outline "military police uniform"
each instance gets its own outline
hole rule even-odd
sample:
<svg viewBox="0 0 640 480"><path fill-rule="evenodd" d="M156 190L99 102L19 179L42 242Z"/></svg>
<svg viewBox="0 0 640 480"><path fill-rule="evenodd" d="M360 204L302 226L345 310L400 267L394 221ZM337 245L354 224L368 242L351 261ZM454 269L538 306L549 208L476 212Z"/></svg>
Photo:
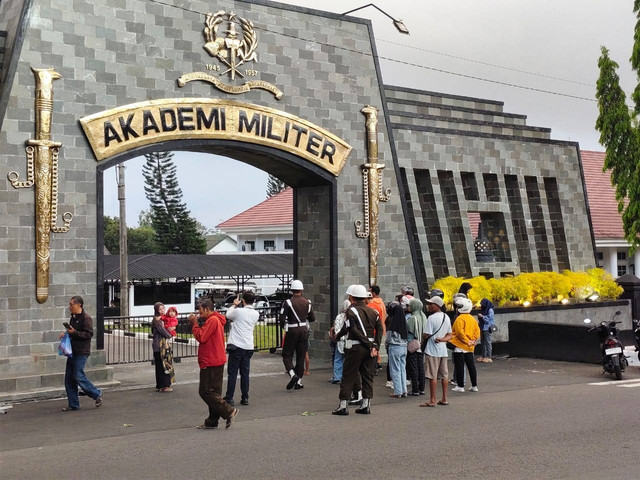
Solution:
<svg viewBox="0 0 640 480"><path fill-rule="evenodd" d="M345 355L342 380L339 394L340 406L331 413L338 415L348 415L347 405L358 379L358 373L361 379L363 400L361 408L357 409L356 413L370 414L370 402L373 396L373 379L377 360L377 356L371 356L372 348L379 349L382 333L382 327L378 312L372 308L367 306L364 298L357 297L355 303L347 310L345 325L336 335L338 339L347 334L346 346Z"/></svg>
<svg viewBox="0 0 640 480"><path fill-rule="evenodd" d="M310 301L300 295L295 295L284 302L280 312L280 323L282 327L286 332L282 353L285 369L290 376L290 380L286 387L288 391L294 388L297 390L303 388L302 381L304 373L304 366L306 354L308 350L309 327L308 323L315 321L315 317ZM302 283L295 280L292 284L292 290L302 290ZM296 358L295 367L293 361L294 354ZM294 286L299 288L294 289Z"/></svg>

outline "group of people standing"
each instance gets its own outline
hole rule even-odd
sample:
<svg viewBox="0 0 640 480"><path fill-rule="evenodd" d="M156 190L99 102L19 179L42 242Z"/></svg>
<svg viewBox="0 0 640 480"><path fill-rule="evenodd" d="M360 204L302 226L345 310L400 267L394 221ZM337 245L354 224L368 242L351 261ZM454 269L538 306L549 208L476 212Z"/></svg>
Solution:
<svg viewBox="0 0 640 480"><path fill-rule="evenodd" d="M365 378L361 376L362 386L360 391L360 379L345 378L346 340L336 333L346 330L358 332L358 323L354 323L350 312L356 302L377 315L369 344L363 343L378 359L380 339L376 344L376 334L381 333L388 355L387 386L393 389L392 398L426 395L426 379L429 384L429 401L420 404L421 407L434 407L438 405L448 405L447 394L448 381L455 385L452 391L465 392L466 366L471 383L470 392L478 392L477 375L474 359L475 346L482 341L482 356L477 359L481 362L491 362L491 333L495 329L493 305L487 298L480 302L481 312L478 316L478 321L470 314L474 305L467 295L472 286L466 281L454 297L454 311L447 314L442 290L430 290L425 306L414 294L412 287L404 287L394 301L384 307L378 286L371 286L368 292L363 288L358 290L363 297L353 297L353 285L346 292L349 299L345 301L330 330L330 339L335 350L333 357L333 375L329 382L341 384L340 407L332 413L339 415L348 415L347 405L361 405L357 412L362 414L362 405L368 406L365 412L369 413L372 391L365 392ZM454 368L453 379L449 380L448 366L449 350L451 349ZM436 393L438 381L442 386L442 397L438 401ZM363 333L367 330L364 324L360 329ZM407 386L410 382L411 388L409 393Z"/></svg>

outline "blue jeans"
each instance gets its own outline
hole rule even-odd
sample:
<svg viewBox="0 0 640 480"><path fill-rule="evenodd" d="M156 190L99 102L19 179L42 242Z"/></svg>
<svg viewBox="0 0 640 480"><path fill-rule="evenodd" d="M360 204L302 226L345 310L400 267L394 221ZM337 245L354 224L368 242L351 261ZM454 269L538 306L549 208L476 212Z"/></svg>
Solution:
<svg viewBox="0 0 640 480"><path fill-rule="evenodd" d="M228 402L234 398L236 384L237 380L238 370L240 371L241 383L241 399L249 399L249 390L250 360L253 354L253 350L247 350L240 348L228 349L228 359L227 372L228 374L227 389L224 399Z"/></svg>
<svg viewBox="0 0 640 480"><path fill-rule="evenodd" d="M485 358L491 358L492 354L492 346L491 335L492 335L490 331L482 331L481 336L482 356Z"/></svg>
<svg viewBox="0 0 640 480"><path fill-rule="evenodd" d="M68 406L73 409L80 408L78 393L78 386L91 398L95 400L101 396L102 392L93 385L88 379L85 374L84 369L88 356L86 355L74 355L67 359L65 375L65 387L68 399Z"/></svg>
<svg viewBox="0 0 640 480"><path fill-rule="evenodd" d="M394 395L407 394L406 379L406 369L407 345L396 345L390 344L388 349L390 373L394 388Z"/></svg>
<svg viewBox="0 0 640 480"><path fill-rule="evenodd" d="M343 367L344 363L344 354L342 353L336 347L335 352L333 367L333 380L340 381L342 380Z"/></svg>

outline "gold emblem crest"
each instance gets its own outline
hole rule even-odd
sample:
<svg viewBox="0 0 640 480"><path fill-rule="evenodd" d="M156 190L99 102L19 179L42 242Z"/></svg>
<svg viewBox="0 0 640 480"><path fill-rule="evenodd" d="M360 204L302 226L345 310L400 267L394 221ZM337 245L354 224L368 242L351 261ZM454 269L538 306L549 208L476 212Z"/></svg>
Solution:
<svg viewBox="0 0 640 480"><path fill-rule="evenodd" d="M228 68L220 73L220 76L230 73L232 81L237 74L240 78L245 76L238 68L248 62L257 61L257 51L258 39L252 22L237 16L234 12L228 13L221 10L213 14L209 12L206 16L204 34L206 43L203 47L212 57L216 58ZM226 29L221 32L220 29L226 25ZM221 36L222 32L227 36Z"/></svg>

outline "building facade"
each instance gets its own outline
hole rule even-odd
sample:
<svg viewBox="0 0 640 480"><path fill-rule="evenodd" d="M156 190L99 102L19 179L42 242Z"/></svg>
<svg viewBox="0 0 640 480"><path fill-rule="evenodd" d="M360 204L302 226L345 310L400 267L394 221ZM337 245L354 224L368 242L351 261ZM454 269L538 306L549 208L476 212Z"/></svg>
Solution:
<svg viewBox="0 0 640 480"><path fill-rule="evenodd" d="M445 275L506 274L527 271L591 268L596 262L577 143L551 139L549 129L526 126L524 115L505 113L501 102L386 86L382 82L370 21L262 0L221 0L213 6L202 0L189 1L189 7L139 0L100 3L53 0L5 0L0 3L0 30L6 32L0 100L0 173L9 180L0 182L0 213L5 221L0 229L0 361L4 390L39 386L65 369L54 352L70 295L81 295L98 324L96 346L100 350L103 290L102 171L131 158L157 150L195 150L224 155L268 171L293 188L294 275L303 281L318 316L310 340L313 355L328 357L328 331L348 284L379 283L385 298L393 296L402 285L416 285L423 296L432 280ZM493 241L494 262L477 263L468 217L477 212ZM269 232L277 249L279 236L286 244L288 232ZM47 373L37 370L45 359L51 366Z"/></svg>

